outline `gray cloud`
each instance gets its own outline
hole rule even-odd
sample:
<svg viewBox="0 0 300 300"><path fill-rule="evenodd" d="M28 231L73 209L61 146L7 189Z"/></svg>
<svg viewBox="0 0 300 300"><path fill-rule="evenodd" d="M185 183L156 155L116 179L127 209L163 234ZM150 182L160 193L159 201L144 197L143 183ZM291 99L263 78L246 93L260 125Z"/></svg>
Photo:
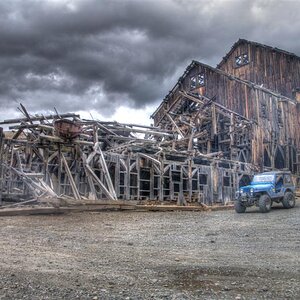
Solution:
<svg viewBox="0 0 300 300"><path fill-rule="evenodd" d="M224 1L174 0L156 1L124 0L68 0L62 1L12 0L0 2L0 103L4 110L15 106L15 100L22 100L32 111L52 109L54 105L61 111L87 110L91 109L100 110L107 115L112 114L116 106L123 105L139 108L162 99L174 83L174 78L178 77L193 58L215 66L239 37L264 43L291 51L299 55L298 31L300 23L298 16L300 1Z"/></svg>

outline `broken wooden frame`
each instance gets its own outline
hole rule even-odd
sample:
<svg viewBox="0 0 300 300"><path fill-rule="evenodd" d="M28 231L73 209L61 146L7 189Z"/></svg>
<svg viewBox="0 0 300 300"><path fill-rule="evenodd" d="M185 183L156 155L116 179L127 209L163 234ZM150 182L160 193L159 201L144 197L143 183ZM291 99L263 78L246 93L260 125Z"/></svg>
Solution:
<svg viewBox="0 0 300 300"><path fill-rule="evenodd" d="M54 128L56 117L47 116L28 120L6 120L0 124L17 124L11 126L9 130L16 130L11 139L1 136L1 166L0 170L1 182L1 199L18 199L22 202L32 198L41 199L56 197L71 197L78 201L82 199L137 200L175 201L180 204L191 202L210 204L218 203L223 204L233 200L235 192L241 181L249 180L249 176L257 169L252 164L222 158L225 154L221 152L204 154L199 151L199 141L205 140L208 130L202 130L201 134L194 135L193 126L181 127L180 132L176 127L163 129L159 127L147 126L90 120L81 120L78 115L67 114L66 116L82 128L77 137L70 139L63 138ZM185 123L192 125L191 120L200 115L197 111L189 116L189 120L184 119L188 116L183 114L181 120L175 116L170 115L178 124ZM239 117L227 111L222 114L230 120ZM225 108L208 105L209 109L221 113ZM201 115L205 117L206 112L203 108ZM203 102L198 104L204 106L208 104ZM244 120L247 127L248 122Z"/></svg>

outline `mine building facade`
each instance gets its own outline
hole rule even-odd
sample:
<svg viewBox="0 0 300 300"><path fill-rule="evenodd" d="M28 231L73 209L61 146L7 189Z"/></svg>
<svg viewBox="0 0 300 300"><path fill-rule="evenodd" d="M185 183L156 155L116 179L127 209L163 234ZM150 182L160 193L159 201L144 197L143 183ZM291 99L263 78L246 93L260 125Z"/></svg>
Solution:
<svg viewBox="0 0 300 300"><path fill-rule="evenodd" d="M192 135L190 147L196 148L201 152L207 154L221 151L226 159L252 163L261 171L271 169L288 169L295 174L299 174L299 113L300 59L295 54L260 44L243 40L239 40L216 68L194 61L189 66L152 116L155 126L159 125L165 128L179 131L184 135ZM227 114L219 114L223 107L223 112L227 109Z"/></svg>

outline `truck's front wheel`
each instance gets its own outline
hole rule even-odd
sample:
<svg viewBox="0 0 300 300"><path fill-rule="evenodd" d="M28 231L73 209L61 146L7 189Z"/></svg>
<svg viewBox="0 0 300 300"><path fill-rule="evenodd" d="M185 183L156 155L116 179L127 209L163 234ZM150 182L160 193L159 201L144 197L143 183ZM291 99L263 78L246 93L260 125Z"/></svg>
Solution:
<svg viewBox="0 0 300 300"><path fill-rule="evenodd" d="M236 212L239 213L244 213L246 211L246 207L239 201L235 201L234 205L235 209Z"/></svg>
<svg viewBox="0 0 300 300"><path fill-rule="evenodd" d="M259 199L259 208L262 213L266 213L270 211L271 210L272 202L269 196L265 194L266 195L261 195Z"/></svg>
<svg viewBox="0 0 300 300"><path fill-rule="evenodd" d="M286 192L283 198L282 203L284 208L293 208L295 205L295 197L293 193L291 192Z"/></svg>

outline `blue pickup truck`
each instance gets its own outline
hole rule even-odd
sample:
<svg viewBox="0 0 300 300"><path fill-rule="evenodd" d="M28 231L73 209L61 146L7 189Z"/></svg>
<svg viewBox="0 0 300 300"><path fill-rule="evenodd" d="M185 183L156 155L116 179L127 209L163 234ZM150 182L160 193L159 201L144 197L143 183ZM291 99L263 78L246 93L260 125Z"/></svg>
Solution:
<svg viewBox="0 0 300 300"><path fill-rule="evenodd" d="M241 187L236 193L235 206L235 211L238 213L244 213L246 210L246 208L255 205L259 207L260 211L264 213L269 212L272 206L273 202L282 203L284 208L293 208L295 205L295 187L292 180L290 172L280 171L272 172L266 172L255 175L250 185L245 186Z"/></svg>

